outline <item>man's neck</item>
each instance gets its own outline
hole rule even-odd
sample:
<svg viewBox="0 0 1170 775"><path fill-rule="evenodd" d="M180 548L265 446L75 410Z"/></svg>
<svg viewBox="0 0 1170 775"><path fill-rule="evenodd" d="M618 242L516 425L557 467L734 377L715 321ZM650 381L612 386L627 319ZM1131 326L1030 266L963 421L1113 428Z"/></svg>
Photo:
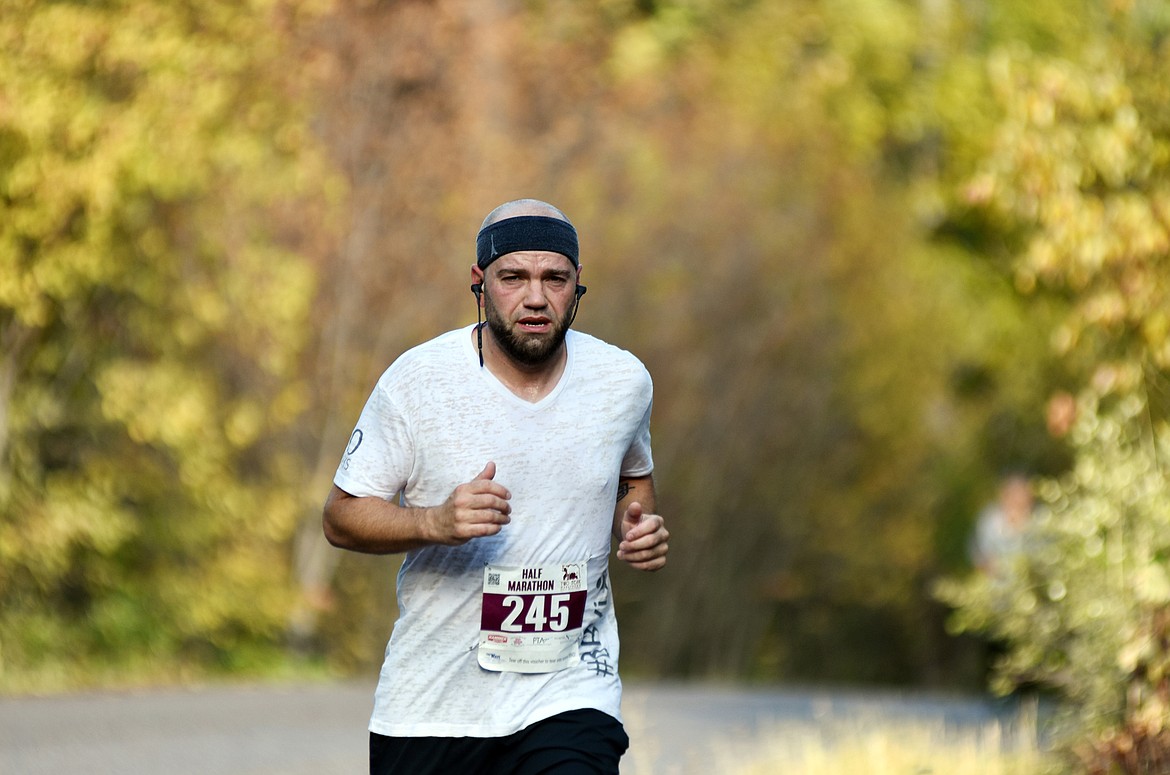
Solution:
<svg viewBox="0 0 1170 775"><path fill-rule="evenodd" d="M543 399L554 389L564 372L567 362L567 347L563 342L548 359L538 364L528 364L517 361L501 348L485 325L483 340L484 365L503 385L520 398L531 403L535 403Z"/></svg>

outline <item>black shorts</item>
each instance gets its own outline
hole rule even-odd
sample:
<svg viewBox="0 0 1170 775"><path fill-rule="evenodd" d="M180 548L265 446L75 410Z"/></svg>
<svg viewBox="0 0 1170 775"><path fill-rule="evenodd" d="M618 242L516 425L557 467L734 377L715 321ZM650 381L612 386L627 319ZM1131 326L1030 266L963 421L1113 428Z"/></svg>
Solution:
<svg viewBox="0 0 1170 775"><path fill-rule="evenodd" d="M628 747L629 740L620 722L602 711L583 709L559 714L533 724L511 735L495 738L449 737L391 737L370 733L370 775L416 775L462 773L473 775L618 775L619 760Z"/></svg>

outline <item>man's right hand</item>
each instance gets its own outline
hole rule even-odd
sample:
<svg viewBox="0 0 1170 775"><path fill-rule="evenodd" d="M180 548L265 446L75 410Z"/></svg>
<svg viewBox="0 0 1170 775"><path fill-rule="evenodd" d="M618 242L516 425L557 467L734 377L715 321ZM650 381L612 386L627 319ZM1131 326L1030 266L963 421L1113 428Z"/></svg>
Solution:
<svg viewBox="0 0 1170 775"><path fill-rule="evenodd" d="M494 481L497 466L490 460L481 472L469 482L459 485L442 505L426 511L428 542L446 545L462 545L473 539L497 534L510 520L510 492L500 484Z"/></svg>

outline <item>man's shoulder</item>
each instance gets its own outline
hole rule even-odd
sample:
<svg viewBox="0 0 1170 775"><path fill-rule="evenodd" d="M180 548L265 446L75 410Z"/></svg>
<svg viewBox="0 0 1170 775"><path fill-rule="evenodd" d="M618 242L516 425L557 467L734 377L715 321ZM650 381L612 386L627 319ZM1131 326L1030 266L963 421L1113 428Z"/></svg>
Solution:
<svg viewBox="0 0 1170 775"><path fill-rule="evenodd" d="M380 381L383 385L395 382L412 381L420 376L449 372L462 356L464 346L463 337L469 336L470 328L462 328L446 332L426 341L411 347L399 355L384 372Z"/></svg>
<svg viewBox="0 0 1170 775"><path fill-rule="evenodd" d="M592 335L574 330L570 330L570 347L575 349L574 356L576 363L575 367L582 366L587 373L599 378L610 379L619 375L627 378L650 383L651 379L649 372L641 360L631 352Z"/></svg>

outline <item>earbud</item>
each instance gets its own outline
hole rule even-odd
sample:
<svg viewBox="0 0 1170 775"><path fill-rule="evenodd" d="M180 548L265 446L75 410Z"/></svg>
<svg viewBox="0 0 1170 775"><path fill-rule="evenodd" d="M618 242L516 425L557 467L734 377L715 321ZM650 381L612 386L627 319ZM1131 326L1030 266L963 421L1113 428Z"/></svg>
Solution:
<svg viewBox="0 0 1170 775"><path fill-rule="evenodd" d="M576 287L576 296L578 300L587 292L587 287L583 285L578 284Z"/></svg>
<svg viewBox="0 0 1170 775"><path fill-rule="evenodd" d="M481 283L475 283L470 286L471 291L476 295L478 301L478 299L482 290L482 286Z"/></svg>

